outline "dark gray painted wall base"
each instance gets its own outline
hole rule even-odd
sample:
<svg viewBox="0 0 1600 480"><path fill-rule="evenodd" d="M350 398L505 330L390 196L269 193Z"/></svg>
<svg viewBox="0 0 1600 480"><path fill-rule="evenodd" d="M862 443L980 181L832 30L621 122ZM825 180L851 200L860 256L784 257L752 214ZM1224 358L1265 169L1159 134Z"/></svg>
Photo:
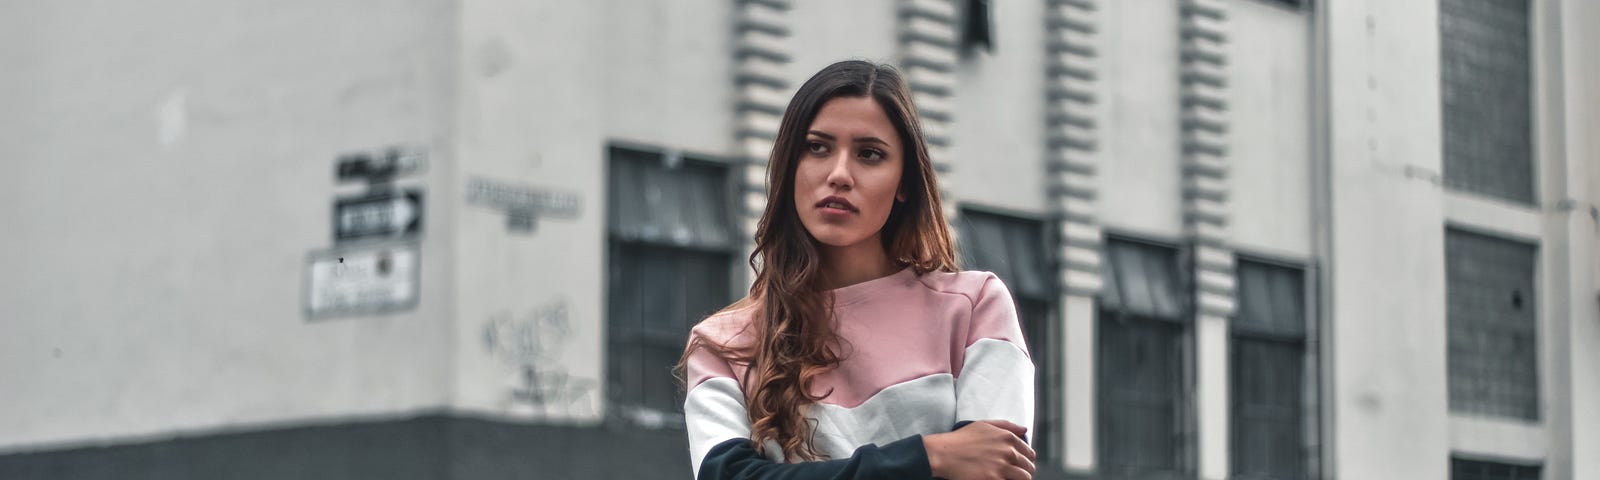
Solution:
<svg viewBox="0 0 1600 480"><path fill-rule="evenodd" d="M181 438L147 443L16 454L0 456L0 479L462 479L638 479L691 477L684 431L532 425L433 415L407 419L303 427Z"/></svg>
<svg viewBox="0 0 1600 480"><path fill-rule="evenodd" d="M179 438L146 443L0 455L0 480L38 479L373 479L396 480L419 479L593 479L692 479L685 433L679 429L651 430L628 428L535 425L436 415L406 419L302 427ZM1046 465L1036 477L1041 480L1071 478Z"/></svg>

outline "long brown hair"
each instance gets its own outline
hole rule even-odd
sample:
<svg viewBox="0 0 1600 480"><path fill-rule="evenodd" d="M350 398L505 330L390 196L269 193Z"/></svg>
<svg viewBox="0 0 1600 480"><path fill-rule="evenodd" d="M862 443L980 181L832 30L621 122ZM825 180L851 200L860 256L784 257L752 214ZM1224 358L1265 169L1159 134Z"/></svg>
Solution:
<svg viewBox="0 0 1600 480"><path fill-rule="evenodd" d="M836 97L870 97L879 104L901 137L904 155L901 190L906 198L894 205L881 231L881 241L891 261L921 274L930 271L956 271L958 267L933 168L907 84L894 67L851 59L827 66L801 85L784 113L769 161L767 205L755 231L755 248L748 260L756 275L748 295L723 311L755 306L751 322L744 327L754 341L742 346L724 345L698 336L691 340L676 369L681 380L688 356L701 347L730 362L746 367L741 381L752 431L750 440L758 451L767 439L776 441L786 459L814 460L820 457L811 441L814 429L802 410L832 392L813 396L810 387L816 377L842 363L841 342L835 329L831 296L823 287L822 259L817 240L803 227L794 203L796 163L804 148L807 130L824 103Z"/></svg>

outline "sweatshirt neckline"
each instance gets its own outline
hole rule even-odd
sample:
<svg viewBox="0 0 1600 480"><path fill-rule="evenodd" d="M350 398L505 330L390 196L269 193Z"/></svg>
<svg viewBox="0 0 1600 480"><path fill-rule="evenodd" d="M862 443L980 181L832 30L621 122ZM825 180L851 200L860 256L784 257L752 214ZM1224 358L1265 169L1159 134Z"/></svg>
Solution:
<svg viewBox="0 0 1600 480"><path fill-rule="evenodd" d="M874 279L830 290L834 297L834 307L839 307L860 302L896 287L905 285L916 277L914 270L908 266L895 273Z"/></svg>

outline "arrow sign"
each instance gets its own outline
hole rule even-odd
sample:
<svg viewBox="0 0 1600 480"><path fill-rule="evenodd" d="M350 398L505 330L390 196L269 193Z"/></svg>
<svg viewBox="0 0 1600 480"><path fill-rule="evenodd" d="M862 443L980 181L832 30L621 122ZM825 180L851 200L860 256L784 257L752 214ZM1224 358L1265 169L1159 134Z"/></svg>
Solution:
<svg viewBox="0 0 1600 480"><path fill-rule="evenodd" d="M423 194L421 189L408 189L403 192L390 192L365 196L337 198L335 202L333 221L336 242L372 238L413 237L421 231L423 207L422 202Z"/></svg>

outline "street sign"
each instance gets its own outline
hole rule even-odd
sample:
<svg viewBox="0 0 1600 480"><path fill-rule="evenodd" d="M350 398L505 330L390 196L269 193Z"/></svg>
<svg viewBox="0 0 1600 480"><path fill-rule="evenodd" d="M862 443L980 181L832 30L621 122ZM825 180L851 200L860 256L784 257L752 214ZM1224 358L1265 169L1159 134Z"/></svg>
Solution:
<svg viewBox="0 0 1600 480"><path fill-rule="evenodd" d="M385 192L356 197L336 198L333 219L336 242L370 238L413 237L420 232L423 212L422 189L413 189Z"/></svg>
<svg viewBox="0 0 1600 480"><path fill-rule="evenodd" d="M339 316L382 313L414 309L418 303L420 284L420 254L418 246L413 243L386 245L369 245L353 248L338 248L312 253L307 257L305 308L308 317L314 319Z"/></svg>
<svg viewBox="0 0 1600 480"><path fill-rule="evenodd" d="M530 186L496 181L483 178L474 178L468 181L466 189L466 202L506 211L508 230L530 234L534 230L538 218L543 217L570 219L576 218L579 214L580 200L576 194L550 191Z"/></svg>

